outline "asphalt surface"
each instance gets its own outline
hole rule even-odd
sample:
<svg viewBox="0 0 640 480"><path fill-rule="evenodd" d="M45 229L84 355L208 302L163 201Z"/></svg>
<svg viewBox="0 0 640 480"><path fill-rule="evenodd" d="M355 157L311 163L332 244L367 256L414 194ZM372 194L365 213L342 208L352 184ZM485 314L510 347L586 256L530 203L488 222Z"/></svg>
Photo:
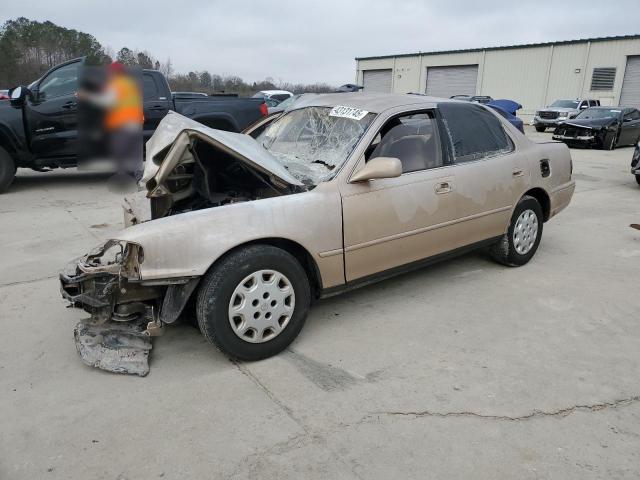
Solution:
<svg viewBox="0 0 640 480"><path fill-rule="evenodd" d="M11 191L0 197L0 479L246 479L635 479L640 477L640 343L638 286L640 259L640 231L629 229L629 223L640 223L640 187L628 172L632 149L627 147L612 151L572 150L577 190L570 207L544 226L543 240L533 261L523 268L504 268L475 253L316 304L300 336L284 354L261 362L234 364L209 345L192 325L177 325L155 340L148 378L110 374L84 366L75 352L72 330L85 313L66 308L58 292L57 269L121 228L120 197L104 191L104 176L68 171L44 173L21 171ZM527 130L533 138L551 137Z"/></svg>

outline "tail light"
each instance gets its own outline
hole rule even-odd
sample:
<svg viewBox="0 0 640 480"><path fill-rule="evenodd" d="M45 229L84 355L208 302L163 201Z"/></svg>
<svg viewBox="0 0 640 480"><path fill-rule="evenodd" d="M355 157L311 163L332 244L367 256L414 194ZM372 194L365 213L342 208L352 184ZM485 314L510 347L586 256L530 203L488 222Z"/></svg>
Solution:
<svg viewBox="0 0 640 480"><path fill-rule="evenodd" d="M267 116L268 114L268 110L267 106L265 102L264 102L260 104L260 111L262 116Z"/></svg>

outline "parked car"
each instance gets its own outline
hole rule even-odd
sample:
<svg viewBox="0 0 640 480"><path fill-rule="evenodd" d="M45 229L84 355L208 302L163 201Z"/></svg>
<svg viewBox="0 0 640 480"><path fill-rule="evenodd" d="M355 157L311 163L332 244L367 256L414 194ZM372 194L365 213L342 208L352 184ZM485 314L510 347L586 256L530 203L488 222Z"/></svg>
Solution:
<svg viewBox="0 0 640 480"><path fill-rule="evenodd" d="M362 93L319 94L301 98L293 109L258 124L245 135L214 130L178 114L167 115L148 144L144 178L148 203L132 216L137 221L91 253L69 264L60 277L62 295L77 307L84 308L104 330L115 324L109 320L136 322L154 310L150 333L176 321L186 304L193 301L202 335L228 355L243 360L256 360L277 354L291 343L302 328L312 301L484 246L495 260L510 267L524 265L536 254L544 223L568 205L574 192L570 151L563 143L532 143L505 120L480 105L411 95ZM105 347L95 337L82 348L93 349ZM85 355L85 362L105 366Z"/></svg>
<svg viewBox="0 0 640 480"><path fill-rule="evenodd" d="M274 98L271 98L265 97L264 100L268 110L268 114L270 114L274 113L273 109L277 108L282 102Z"/></svg>
<svg viewBox="0 0 640 480"><path fill-rule="evenodd" d="M563 99L554 101L550 106L536 111L534 118L534 125L537 132L544 132L549 127L556 127L558 123L575 117L583 110L591 107L600 106L600 101L593 99Z"/></svg>
<svg viewBox="0 0 640 480"><path fill-rule="evenodd" d="M78 79L85 60L80 58L55 66L28 87L17 87L12 90L10 102L0 102L0 193L6 190L12 182L17 168L30 168L38 170L60 167L64 168L76 166L78 161L78 116L77 101ZM150 138L158 124L170 110L181 113L213 128L239 132L262 116L267 115L267 109L262 99L257 99L210 96L194 98L172 97L166 78L157 70L143 70L142 74L144 117L143 135L145 140Z"/></svg>
<svg viewBox="0 0 640 480"><path fill-rule="evenodd" d="M342 93L357 92L363 89L365 87L355 84L348 83L348 84L341 85L335 92L336 93Z"/></svg>
<svg viewBox="0 0 640 480"><path fill-rule="evenodd" d="M640 112L637 108L617 107L593 107L582 111L572 120L559 123L553 135L553 139L565 142L570 145L580 145L612 150L618 146L636 144L640 139Z"/></svg>
<svg viewBox="0 0 640 480"><path fill-rule="evenodd" d="M521 132L524 134L524 130L523 121L519 118L516 115L517 110L521 109L522 105L512 100L502 99L493 100L485 105L491 108L502 116Z"/></svg>
<svg viewBox="0 0 640 480"><path fill-rule="evenodd" d="M493 101L493 98L489 96L469 95L454 95L450 97L452 99L465 101L474 102L485 104L487 104Z"/></svg>
<svg viewBox="0 0 640 480"><path fill-rule="evenodd" d="M281 102L273 108L269 108L269 114L279 113L284 111L290 108L302 95L309 96L314 94L309 93L307 94L298 94L293 96Z"/></svg>
<svg viewBox="0 0 640 480"><path fill-rule="evenodd" d="M264 90L260 91L253 95L254 98L270 98L279 101L283 101L293 96L294 94L288 91L282 90Z"/></svg>
<svg viewBox="0 0 640 480"><path fill-rule="evenodd" d="M634 152L632 157L631 168L631 172L635 177L638 184L640 184L640 142L638 142L635 147Z"/></svg>

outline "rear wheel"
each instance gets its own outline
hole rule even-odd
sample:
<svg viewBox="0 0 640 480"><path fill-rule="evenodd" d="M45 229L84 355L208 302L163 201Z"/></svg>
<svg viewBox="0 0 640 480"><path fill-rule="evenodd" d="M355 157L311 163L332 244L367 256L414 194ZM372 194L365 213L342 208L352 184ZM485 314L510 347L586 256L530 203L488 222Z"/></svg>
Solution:
<svg viewBox="0 0 640 480"><path fill-rule="evenodd" d="M535 198L525 195L518 203L512 215L511 221L507 232L498 242L490 247L489 252L492 258L496 261L505 265L512 266L520 266L526 264L535 254L542 236L543 224L543 218L541 206Z"/></svg>
<svg viewBox="0 0 640 480"><path fill-rule="evenodd" d="M250 361L270 357L285 349L297 336L304 325L310 304L310 287L306 273L296 258L284 250L268 245L252 245L233 252L219 261L203 278L197 298L197 317L199 326L205 338L230 357Z"/></svg>
<svg viewBox="0 0 640 480"><path fill-rule="evenodd" d="M16 171L16 167L11 157L7 151L0 147L0 193L4 193L9 187L14 180Z"/></svg>
<svg viewBox="0 0 640 480"><path fill-rule="evenodd" d="M546 127L541 125L535 125L535 128L537 132L544 132L546 129Z"/></svg>

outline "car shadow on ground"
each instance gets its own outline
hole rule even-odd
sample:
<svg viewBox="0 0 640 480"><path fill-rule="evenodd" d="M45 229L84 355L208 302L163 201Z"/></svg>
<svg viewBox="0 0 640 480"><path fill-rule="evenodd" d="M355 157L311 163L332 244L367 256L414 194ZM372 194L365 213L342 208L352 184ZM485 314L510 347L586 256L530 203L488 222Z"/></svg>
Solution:
<svg viewBox="0 0 640 480"><path fill-rule="evenodd" d="M75 169L67 170L59 170L47 172L39 172L19 169L15 178L7 193L11 194L41 188L58 188L62 189L70 187L76 187L85 188L103 185L106 187L107 180L113 174L100 172L83 172Z"/></svg>

